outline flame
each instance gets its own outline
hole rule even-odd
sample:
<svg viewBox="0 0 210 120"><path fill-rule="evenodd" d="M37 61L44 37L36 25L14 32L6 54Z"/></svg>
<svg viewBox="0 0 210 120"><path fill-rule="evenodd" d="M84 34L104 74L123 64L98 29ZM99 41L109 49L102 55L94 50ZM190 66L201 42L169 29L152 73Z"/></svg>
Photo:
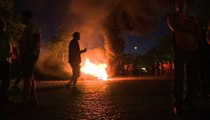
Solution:
<svg viewBox="0 0 210 120"><path fill-rule="evenodd" d="M107 80L108 76L106 69L107 68L107 64L103 63L104 64L95 64L91 63L89 59L87 58L85 61L84 67L83 65L81 68L81 70L83 73L92 75L96 77L98 77L98 79L105 80Z"/></svg>

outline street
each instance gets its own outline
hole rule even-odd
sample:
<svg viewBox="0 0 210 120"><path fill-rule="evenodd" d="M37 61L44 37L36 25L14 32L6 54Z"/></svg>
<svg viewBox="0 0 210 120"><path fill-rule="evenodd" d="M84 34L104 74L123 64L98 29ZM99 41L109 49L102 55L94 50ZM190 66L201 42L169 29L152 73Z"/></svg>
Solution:
<svg viewBox="0 0 210 120"><path fill-rule="evenodd" d="M210 99L197 97L195 99L195 103L199 110L193 111L186 111L184 116L180 117L174 116L172 113L172 79L166 78L144 77L120 77L118 78L112 78L107 81L97 80L82 80L78 81L78 89L81 91L76 93L68 93L64 87L68 80L46 81L37 81L37 92L39 103L39 105L35 106L22 107L20 104L10 105L5 108L1 108L1 112L0 117L1 120L174 120L185 119L189 120L194 119L201 120L210 118ZM11 87L9 92L11 96L11 98L17 100L15 101L20 101L21 95L21 91L14 91ZM11 80L11 85L13 84L14 80ZM22 82L19 86L22 87Z"/></svg>

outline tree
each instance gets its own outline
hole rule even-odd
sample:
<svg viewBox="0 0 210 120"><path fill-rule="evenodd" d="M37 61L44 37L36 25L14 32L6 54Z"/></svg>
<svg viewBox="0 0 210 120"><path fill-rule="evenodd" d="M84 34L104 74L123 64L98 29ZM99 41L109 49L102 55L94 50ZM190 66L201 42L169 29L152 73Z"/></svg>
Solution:
<svg viewBox="0 0 210 120"><path fill-rule="evenodd" d="M13 0L0 0L0 14L2 18L3 16L3 18L7 24L7 31L11 34L16 45L18 46L18 44L17 44L20 37L21 37L23 30L23 25L21 25L19 20L18 15L14 15L13 9L14 7Z"/></svg>
<svg viewBox="0 0 210 120"><path fill-rule="evenodd" d="M171 36L167 36L162 38L159 40L159 42L157 46L156 46L158 50L159 54L158 54L160 58L160 59L168 61L168 60L171 61L173 60L173 39L172 41L173 37Z"/></svg>
<svg viewBox="0 0 210 120"><path fill-rule="evenodd" d="M146 60L147 59L146 61L148 61L148 64L152 64L156 61L173 61L173 37L169 35L168 35L164 37L163 37L158 40L158 43L149 50L148 51L145 55Z"/></svg>
<svg viewBox="0 0 210 120"><path fill-rule="evenodd" d="M56 56L54 57L58 57L63 58L60 60L64 61L66 60L68 53L68 44L70 40L70 35L72 35L64 30L64 26L61 25L59 28L58 33L54 36L49 41L47 44L47 48L48 47L51 54L52 55Z"/></svg>

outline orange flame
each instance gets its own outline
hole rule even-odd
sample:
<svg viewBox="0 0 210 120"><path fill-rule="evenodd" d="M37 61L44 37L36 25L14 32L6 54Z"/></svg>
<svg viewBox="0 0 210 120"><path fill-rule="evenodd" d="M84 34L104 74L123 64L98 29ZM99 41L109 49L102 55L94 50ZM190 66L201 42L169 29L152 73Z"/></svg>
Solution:
<svg viewBox="0 0 210 120"><path fill-rule="evenodd" d="M107 68L107 64L103 63L104 64L97 64L99 65L91 63L89 59L87 58L85 61L85 62L84 66L81 67L81 71L86 74L92 75L96 77L98 77L98 79L105 80L107 80L108 76L106 69Z"/></svg>

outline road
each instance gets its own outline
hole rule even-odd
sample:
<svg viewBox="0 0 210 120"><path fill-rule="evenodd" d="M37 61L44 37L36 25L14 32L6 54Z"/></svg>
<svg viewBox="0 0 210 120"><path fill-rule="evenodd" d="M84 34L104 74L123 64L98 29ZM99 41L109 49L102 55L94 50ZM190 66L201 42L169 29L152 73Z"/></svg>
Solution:
<svg viewBox="0 0 210 120"><path fill-rule="evenodd" d="M80 80L78 83L78 88L80 92L72 94L69 93L65 90L64 85L67 81L66 80L60 81L62 80L42 81L37 81L37 93L39 102L39 106L24 106L24 107L19 104L10 105L5 108L1 108L0 120L184 120L189 120L193 119L202 120L210 118L210 99L197 97L195 99L195 103L198 108L198 111L186 111L184 116L174 116L172 113L172 86L172 80L168 78L142 77L120 77L118 78L112 78L107 81L97 80ZM18 92L11 89L9 91L11 98L17 100L15 101L20 101L21 95L21 91ZM22 82L20 85L22 86Z"/></svg>

